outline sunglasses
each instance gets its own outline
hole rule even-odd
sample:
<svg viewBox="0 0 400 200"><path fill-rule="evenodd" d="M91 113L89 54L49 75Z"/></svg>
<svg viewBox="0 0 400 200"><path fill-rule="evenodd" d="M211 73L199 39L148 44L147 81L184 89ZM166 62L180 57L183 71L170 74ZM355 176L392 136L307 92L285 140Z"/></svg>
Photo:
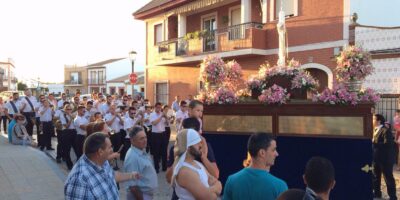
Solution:
<svg viewBox="0 0 400 200"><path fill-rule="evenodd" d="M130 113L130 115L135 115L137 113Z"/></svg>
<svg viewBox="0 0 400 200"><path fill-rule="evenodd" d="M67 108L69 109L65 109L68 110L73 110L71 108Z"/></svg>

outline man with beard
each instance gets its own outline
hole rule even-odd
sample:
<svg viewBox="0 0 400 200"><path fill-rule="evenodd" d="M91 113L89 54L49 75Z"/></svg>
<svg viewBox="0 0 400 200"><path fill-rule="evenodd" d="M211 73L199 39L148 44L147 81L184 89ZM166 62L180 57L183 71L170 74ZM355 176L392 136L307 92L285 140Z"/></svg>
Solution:
<svg viewBox="0 0 400 200"><path fill-rule="evenodd" d="M276 141L271 135L264 133L257 133L250 136L247 147L251 158L251 163L248 167L228 177L224 190L223 200L237 200L246 199L250 200L267 199L277 199L279 195L288 189L287 183L269 173L270 167L274 165L275 158L278 156Z"/></svg>
<svg viewBox="0 0 400 200"><path fill-rule="evenodd" d="M214 177L208 174L205 167L199 162L195 160L198 159L202 156L202 140L199 134L194 129L186 129L177 135L176 152L175 151L176 158L174 164L174 168L172 180L172 184L179 199L192 200L196 199L201 200L213 200L217 199L221 192L222 188L221 182Z"/></svg>

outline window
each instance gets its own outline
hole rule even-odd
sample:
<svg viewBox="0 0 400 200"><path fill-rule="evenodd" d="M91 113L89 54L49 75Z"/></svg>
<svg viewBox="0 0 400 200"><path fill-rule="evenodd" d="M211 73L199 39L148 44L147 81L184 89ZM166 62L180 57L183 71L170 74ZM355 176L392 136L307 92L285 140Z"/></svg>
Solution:
<svg viewBox="0 0 400 200"><path fill-rule="evenodd" d="M104 82L103 71L98 71L98 78L99 84L104 84Z"/></svg>
<svg viewBox="0 0 400 200"><path fill-rule="evenodd" d="M275 5L275 19L278 20L279 18L279 12L281 9L281 3L283 3L283 7L282 8L285 13L285 16L288 17L292 17L297 15L297 1L299 0L276 0Z"/></svg>
<svg viewBox="0 0 400 200"><path fill-rule="evenodd" d="M156 102L160 102L164 105L168 105L168 83L164 82L166 83L156 83L155 86L155 98Z"/></svg>
<svg viewBox="0 0 400 200"><path fill-rule="evenodd" d="M70 78L71 84L79 84L79 73L77 72L73 72L71 73L70 74Z"/></svg>
<svg viewBox="0 0 400 200"><path fill-rule="evenodd" d="M155 45L163 41L163 28L162 24L157 24L159 25L155 25L154 28L154 29Z"/></svg>
<svg viewBox="0 0 400 200"><path fill-rule="evenodd" d="M98 78L96 76L96 74L97 76L96 71L90 71L90 76L89 83L92 84L97 84L96 78Z"/></svg>

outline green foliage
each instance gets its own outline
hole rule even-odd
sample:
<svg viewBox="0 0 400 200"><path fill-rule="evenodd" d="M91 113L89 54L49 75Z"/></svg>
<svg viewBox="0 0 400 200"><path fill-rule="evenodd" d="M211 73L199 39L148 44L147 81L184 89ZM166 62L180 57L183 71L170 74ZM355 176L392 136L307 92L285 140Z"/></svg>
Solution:
<svg viewBox="0 0 400 200"><path fill-rule="evenodd" d="M27 85L21 82L18 82L17 85L17 89L18 91L22 91L26 89L27 87Z"/></svg>

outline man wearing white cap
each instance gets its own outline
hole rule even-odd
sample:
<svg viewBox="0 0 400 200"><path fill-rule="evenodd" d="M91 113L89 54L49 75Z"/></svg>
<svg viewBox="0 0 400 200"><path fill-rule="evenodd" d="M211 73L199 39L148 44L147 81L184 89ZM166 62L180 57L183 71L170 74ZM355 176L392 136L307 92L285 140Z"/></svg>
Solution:
<svg viewBox="0 0 400 200"><path fill-rule="evenodd" d="M213 200L217 199L221 192L222 186L220 181L208 174L204 166L200 162L196 161L196 158L201 157L201 137L194 129L185 129L178 134L177 138L176 149L174 154L177 155L174 165L173 177L172 184L179 199L190 200Z"/></svg>

